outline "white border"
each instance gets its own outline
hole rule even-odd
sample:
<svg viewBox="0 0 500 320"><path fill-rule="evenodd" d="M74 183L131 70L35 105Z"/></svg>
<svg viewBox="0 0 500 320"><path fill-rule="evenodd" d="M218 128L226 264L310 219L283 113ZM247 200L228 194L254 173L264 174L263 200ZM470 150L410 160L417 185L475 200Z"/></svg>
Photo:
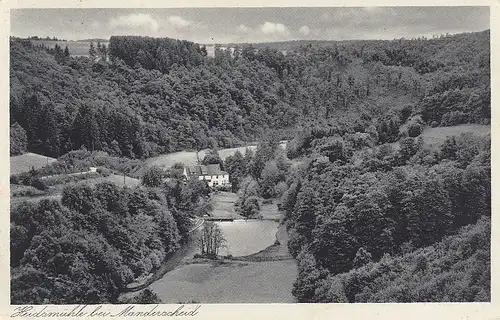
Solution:
<svg viewBox="0 0 500 320"><path fill-rule="evenodd" d="M244 0L208 1L199 0L179 1L130 0L126 1L70 0L27 1L0 0L0 87L1 122L0 131L3 143L0 144L1 163L0 170L0 205L2 209L0 216L0 278L3 285L0 294L0 318L9 318L14 309L9 303L10 298L9 239L9 153L8 149L9 133L9 49L10 19L9 10L15 8L145 8L192 7L313 7L340 6L474 6L483 5L490 6L491 30L492 106L498 106L500 101L494 88L500 88L500 84L496 72L500 71L499 44L500 37L497 25L500 9L500 0L488 1L463 0L459 1L429 0L414 2L392 0L378 1L341 0L336 2L315 0L304 2L296 0L282 0L273 2ZM500 297L499 292L500 282L499 278L500 264L498 252L500 241L500 228L496 215L499 205L497 198L492 197L492 262L491 266L492 282L492 303L434 303L392 304L210 304L203 304L195 318L206 319L343 319L451 319L500 319ZM494 188L498 182L497 153L498 120L500 116L496 108L492 107L492 195L498 189ZM123 309L123 305L107 305L106 309L115 314ZM49 308L55 311L72 310L70 305ZM161 305L159 309L171 311L176 309L176 305ZM151 309L147 306L136 305L137 311Z"/></svg>

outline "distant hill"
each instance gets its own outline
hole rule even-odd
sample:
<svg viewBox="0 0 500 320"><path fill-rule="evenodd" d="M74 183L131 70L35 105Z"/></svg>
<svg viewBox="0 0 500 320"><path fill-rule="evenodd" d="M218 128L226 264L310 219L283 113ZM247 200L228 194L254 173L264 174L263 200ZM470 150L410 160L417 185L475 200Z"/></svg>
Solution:
<svg viewBox="0 0 500 320"><path fill-rule="evenodd" d="M338 45L351 45L355 44L368 45L388 43L395 41L432 41L457 38L458 39L475 34L489 34L489 30L483 30L485 31L470 33L464 33L441 35L435 38L429 39L422 37L418 37L414 39L405 38L390 40L379 40L375 39L365 40L298 40L280 41L270 42L248 43L230 43L220 44L221 47L242 47L250 45L257 49L270 48L281 51L290 51L299 49L300 47L311 46L332 47ZM213 44L207 44L207 46L212 45L213 47Z"/></svg>
<svg viewBox="0 0 500 320"><path fill-rule="evenodd" d="M102 42L100 43L104 42L106 43L110 41L110 39L96 38L92 38L90 39L82 39L75 41L78 42Z"/></svg>

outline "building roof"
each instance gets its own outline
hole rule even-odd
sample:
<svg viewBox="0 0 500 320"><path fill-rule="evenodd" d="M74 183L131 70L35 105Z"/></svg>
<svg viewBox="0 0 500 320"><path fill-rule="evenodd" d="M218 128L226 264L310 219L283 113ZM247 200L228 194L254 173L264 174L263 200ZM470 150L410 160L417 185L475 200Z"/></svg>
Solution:
<svg viewBox="0 0 500 320"><path fill-rule="evenodd" d="M216 175L227 175L228 173L220 169L220 165L218 164L211 164L207 165L201 165L191 166L187 167L186 171L189 177L190 176L201 176L205 175L209 176Z"/></svg>

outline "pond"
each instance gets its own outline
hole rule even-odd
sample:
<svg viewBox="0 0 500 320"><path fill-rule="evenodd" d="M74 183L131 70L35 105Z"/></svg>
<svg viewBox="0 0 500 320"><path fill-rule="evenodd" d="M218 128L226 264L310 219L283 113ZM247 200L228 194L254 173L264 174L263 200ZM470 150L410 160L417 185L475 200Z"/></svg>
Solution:
<svg viewBox="0 0 500 320"><path fill-rule="evenodd" d="M226 248L221 249L219 253L221 255L244 256L259 252L260 251L275 243L276 239L276 233L279 226L278 222L267 220L236 220L232 222L218 222L216 223L220 228L226 240Z"/></svg>
<svg viewBox="0 0 500 320"><path fill-rule="evenodd" d="M295 260L291 259L276 261L249 262L243 261L227 261L221 264L203 263L187 264L183 265L180 261L184 258L192 258L195 253L200 251L197 245L197 238L201 233L201 228L194 232L192 241L170 262L174 264L180 263L178 267L165 274L159 279L149 285L149 289L156 293L163 303L182 303L195 301L202 303L294 303L295 299L292 294L293 285L298 272ZM227 248L221 251L221 255L245 256L258 252L275 243L279 223L268 220L236 220L232 222L215 222L221 229L227 241ZM126 293L122 297L130 297L138 293Z"/></svg>

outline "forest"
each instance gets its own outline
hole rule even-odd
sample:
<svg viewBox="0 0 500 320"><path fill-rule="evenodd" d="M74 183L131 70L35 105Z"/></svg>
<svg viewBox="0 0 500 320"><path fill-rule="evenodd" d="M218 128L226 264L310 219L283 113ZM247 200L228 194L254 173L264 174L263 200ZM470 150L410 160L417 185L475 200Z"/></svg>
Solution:
<svg viewBox="0 0 500 320"><path fill-rule="evenodd" d="M375 116L382 135L390 135L400 123L394 123L391 111L406 107L410 113L414 110L421 115L422 124L447 126L465 123L488 123L490 118L489 69L489 30L480 33L464 34L428 40L364 41L328 46L304 46L285 54L273 48L258 50L249 45L235 51L215 49L215 57L207 57L203 47L187 41L133 37L112 37L108 48L95 54L95 59L67 56L62 49L56 50L36 47L28 40L10 39L10 111L12 154L25 150L57 158L69 151L85 147L89 150L102 150L112 155L141 159L168 152L217 146L230 147L259 139L271 128L282 130L282 138L292 138L297 128L314 126L328 134L337 131L362 132Z"/></svg>
<svg viewBox="0 0 500 320"><path fill-rule="evenodd" d="M140 188L123 188L111 182L102 182L92 186L85 184L68 185L64 188L61 201L46 199L36 202L26 201L11 209L11 283L12 287L11 302L15 304L47 304L116 303L118 297L132 281L153 271L188 239L188 232L200 206L200 200L207 196L207 190L201 182L195 180L185 183L177 179L171 179L160 188L151 186L146 180Z"/></svg>
<svg viewBox="0 0 500 320"><path fill-rule="evenodd" d="M298 302L490 301L491 140L472 131L448 137L440 146L430 145L420 136L426 129L467 124L490 125L490 31L427 39L291 44L283 54L279 43L266 46L243 45L232 51L215 47L215 57L208 57L203 46L179 39L113 36L108 48L99 47L90 58L69 56L61 49L37 47L25 40L11 38L11 90L10 95L11 155L33 152L62 159L58 163L41 170L42 174L67 172L99 162L142 178L144 186L136 190L121 189L111 184L65 188L61 202L45 200L37 204L24 204L11 211L11 255L13 303L111 302L130 280L153 269L157 263L179 246L199 201L207 192L201 185L180 183L178 172L167 184L154 179L155 173L143 169L143 160L166 152L224 148L243 145L250 141L260 141L256 152L236 153L223 161L212 152L208 163L221 163L230 176L233 191L238 193L237 211L248 218L258 215L260 198L278 200L288 229L290 253L297 259L299 274L292 291ZM286 150L279 147L279 140L288 139ZM30 177L13 177L30 182Z"/></svg>

